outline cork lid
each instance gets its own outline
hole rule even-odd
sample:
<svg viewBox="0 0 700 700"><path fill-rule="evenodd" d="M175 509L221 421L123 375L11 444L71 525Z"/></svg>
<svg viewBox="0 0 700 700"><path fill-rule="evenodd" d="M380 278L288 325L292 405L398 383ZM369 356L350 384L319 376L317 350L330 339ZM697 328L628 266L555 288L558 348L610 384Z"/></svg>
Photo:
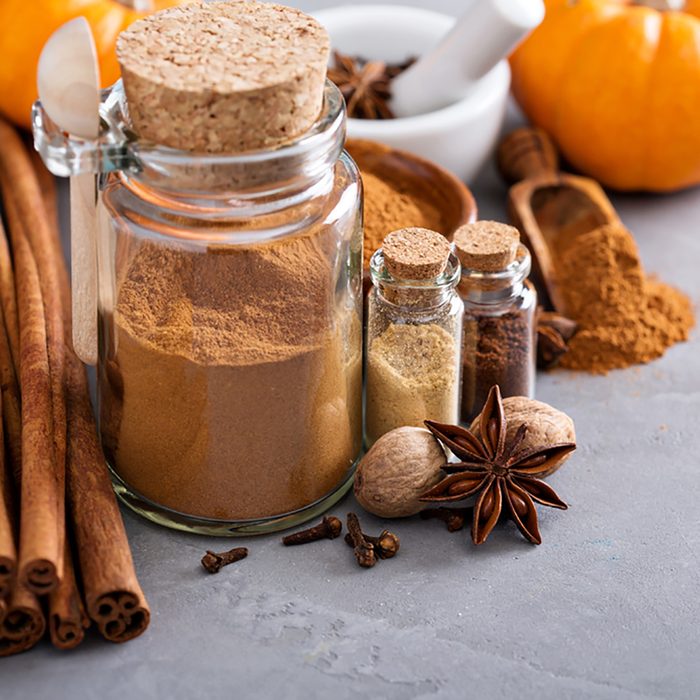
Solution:
<svg viewBox="0 0 700 700"><path fill-rule="evenodd" d="M516 259L520 238L519 230L506 224L493 221L480 221L475 223L464 225L457 230L453 237L457 254L463 266L468 269L486 272L495 272L505 269Z"/></svg>
<svg viewBox="0 0 700 700"><path fill-rule="evenodd" d="M321 112L329 47L328 33L317 21L297 9L247 0L228 0L214 3L194 2L162 11L135 22L118 37L117 53L133 126L142 138L161 144L194 152L235 153L274 147L297 138L311 127Z"/></svg>
<svg viewBox="0 0 700 700"><path fill-rule="evenodd" d="M382 249L386 266L392 276L399 279L414 280L425 280L435 278L445 270L451 250L450 244L444 236L439 233L423 228L404 228L388 234L384 239Z"/></svg>

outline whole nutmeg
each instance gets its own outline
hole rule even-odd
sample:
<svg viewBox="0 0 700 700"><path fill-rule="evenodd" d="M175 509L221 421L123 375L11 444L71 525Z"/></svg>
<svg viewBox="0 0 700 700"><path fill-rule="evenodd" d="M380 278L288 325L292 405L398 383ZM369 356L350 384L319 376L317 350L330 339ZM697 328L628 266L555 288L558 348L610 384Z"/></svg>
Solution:
<svg viewBox="0 0 700 700"><path fill-rule="evenodd" d="M526 423L528 428L520 449L524 450L548 444L575 442L576 438L574 422L568 415L543 402L521 396L504 398L503 404L507 425L507 439L512 440L521 425ZM545 473L538 475L538 478L546 477L557 471L570 456L570 453ZM476 416L469 428L473 431L477 431L479 427L480 416Z"/></svg>
<svg viewBox="0 0 700 700"><path fill-rule="evenodd" d="M414 515L426 506L418 500L420 496L439 482L445 476L441 469L446 462L445 452L428 430L416 427L401 427L388 432L377 441L358 464L354 484L354 493L361 506L369 512L381 517L392 518Z"/></svg>

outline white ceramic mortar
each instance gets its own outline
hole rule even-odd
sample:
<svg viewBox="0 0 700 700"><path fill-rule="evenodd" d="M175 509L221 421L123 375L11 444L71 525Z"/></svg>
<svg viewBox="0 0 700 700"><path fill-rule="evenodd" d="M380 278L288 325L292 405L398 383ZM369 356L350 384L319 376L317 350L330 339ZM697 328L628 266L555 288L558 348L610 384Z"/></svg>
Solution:
<svg viewBox="0 0 700 700"><path fill-rule="evenodd" d="M449 107L418 116L388 120L348 119L348 137L376 140L398 149L410 151L429 159L450 170L469 184L493 151L504 118L510 83L510 69L505 59L478 82L467 97ZM423 54L435 46L452 27L455 21L452 17L426 9L401 6L377 5L347 5L313 13L328 28L333 48L345 54L395 63Z"/></svg>

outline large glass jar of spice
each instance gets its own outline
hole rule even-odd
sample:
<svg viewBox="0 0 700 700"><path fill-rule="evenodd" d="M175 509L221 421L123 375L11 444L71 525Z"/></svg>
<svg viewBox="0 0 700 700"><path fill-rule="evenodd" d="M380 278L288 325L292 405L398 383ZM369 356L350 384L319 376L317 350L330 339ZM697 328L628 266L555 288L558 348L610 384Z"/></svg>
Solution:
<svg viewBox="0 0 700 700"><path fill-rule="evenodd" d="M187 5L140 20L119 37L118 52L123 78L103 99L102 118L109 127L96 144L79 144L70 139L65 149L93 148L93 162L102 172L98 212L99 310L100 324L98 395L101 435L119 495L131 507L159 523L214 535L259 532L292 525L325 510L347 490L361 446L361 277L362 267L361 194L357 169L343 150L345 118L342 96L325 78L329 44L325 31L315 21L297 10L250 1ZM45 121L39 133L40 146L63 138Z"/></svg>
<svg viewBox="0 0 700 700"><path fill-rule="evenodd" d="M536 365L536 323L537 293L527 278L531 268L531 256L526 247L521 244L518 229L504 224L488 220L463 226L455 232L453 241L462 266L461 280L458 289L464 303L464 323L462 353L462 381L461 420L468 424L479 414L493 385L499 385L503 397L516 396L534 397Z"/></svg>
<svg viewBox="0 0 700 700"><path fill-rule="evenodd" d="M395 428L405 426L422 426L426 419L453 424L458 422L460 383L460 350L463 307L456 290L460 277L460 264L445 237L436 232L419 228L408 228L390 233L371 260L370 269L373 287L368 298L366 348L365 444L369 447L384 434Z"/></svg>

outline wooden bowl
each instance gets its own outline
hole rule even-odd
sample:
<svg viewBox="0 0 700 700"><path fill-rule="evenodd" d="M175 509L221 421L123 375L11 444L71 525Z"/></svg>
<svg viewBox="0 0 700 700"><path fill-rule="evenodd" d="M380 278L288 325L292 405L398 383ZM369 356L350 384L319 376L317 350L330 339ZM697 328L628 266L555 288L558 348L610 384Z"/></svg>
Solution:
<svg viewBox="0 0 700 700"><path fill-rule="evenodd" d="M415 190L417 198L428 201L441 212L442 221L438 230L450 240L457 229L464 224L475 221L477 217L477 205L469 188L454 175L436 164L413 154L397 150L377 142L364 140L348 140L346 148L362 172L371 173L390 184ZM410 226L411 222L406 222L405 226Z"/></svg>

